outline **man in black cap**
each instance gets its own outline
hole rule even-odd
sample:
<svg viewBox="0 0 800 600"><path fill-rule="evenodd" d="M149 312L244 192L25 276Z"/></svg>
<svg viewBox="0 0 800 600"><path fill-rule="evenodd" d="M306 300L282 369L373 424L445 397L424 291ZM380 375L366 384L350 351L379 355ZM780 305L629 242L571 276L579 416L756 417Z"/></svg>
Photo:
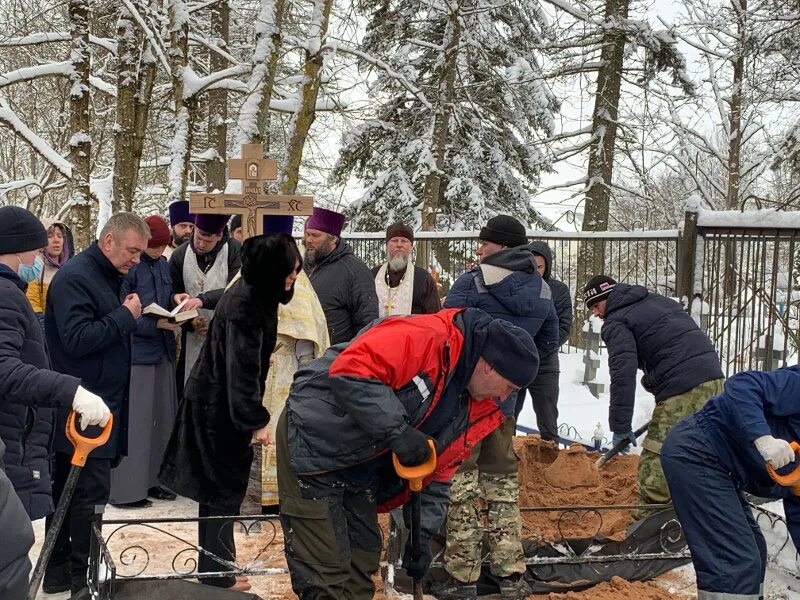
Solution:
<svg viewBox="0 0 800 600"><path fill-rule="evenodd" d="M383 317L396 315L427 314L438 312L441 308L436 282L426 270L415 265L411 259L414 242L414 232L406 223L398 222L388 226L386 233L386 262L372 269L378 300L379 316Z"/></svg>
<svg viewBox="0 0 800 600"><path fill-rule="evenodd" d="M491 573L497 580L502 600L518 600L530 594L530 589L523 577L526 569L521 541L521 519L519 511L519 485L517 475L517 459L512 447L516 421L514 417L516 394L503 398L502 410L507 418L503 424L477 446L454 478L447 519L447 547L443 558L450 577L434 594L441 600L463 600L477 597L476 583L481 570L484 531L478 499L484 499L488 507L489 559ZM479 265L461 276L454 284L445 300L445 307L474 307L482 309L495 319L509 322L525 330L534 339L539 360L543 360L558 349L558 320L549 287L538 272L522 223L509 215L498 215L489 220L480 233L478 251ZM509 360L523 360L508 349Z"/></svg>
<svg viewBox="0 0 800 600"><path fill-rule="evenodd" d="M430 541L442 526L446 512L449 482L461 461L469 455L471 447L500 425L503 418L497 403L534 379L539 362L533 340L524 330L474 309L449 309L434 314L386 319L371 326L348 344L332 346L322 357L299 368L277 428L277 476L286 555L294 592L303 600L347 598L353 600L371 600L375 590L371 575L377 571L383 542L376 515L408 502L407 484L397 476L390 460L393 452L405 466L416 466L429 460L431 439L437 450L437 466L422 492L421 522L423 554L415 560L407 544L402 564L411 577L423 578L432 560Z"/></svg>
<svg viewBox="0 0 800 600"><path fill-rule="evenodd" d="M0 439L0 456L4 473L0 474L0 521L4 539L0 553L0 598L23 598L13 581L17 579L26 583L30 566L25 555L31 544L22 540L33 539L29 520L41 519L53 512L50 454L55 407L71 408L79 412L84 425L106 424L110 412L101 398L82 387L78 378L52 371L41 326L25 295L26 284L37 277L35 265L41 263L40 251L48 245L47 232L38 218L23 208L11 206L0 207ZM12 555L19 556L13 562Z"/></svg>
<svg viewBox="0 0 800 600"><path fill-rule="evenodd" d="M635 445L632 422L635 401L637 369L643 371L642 386L655 396L656 403L640 457L637 478L640 504L667 503L670 497L660 461L661 448L668 431L681 419L701 408L709 398L719 395L723 388L723 376L719 358L711 342L681 305L670 298L648 291L645 287L620 283L602 274L591 278L584 288L584 298L587 309L604 322L600 333L607 348L610 374L610 400L609 425L613 435L613 444L628 438ZM633 516L638 519L648 515L642 512Z"/></svg>

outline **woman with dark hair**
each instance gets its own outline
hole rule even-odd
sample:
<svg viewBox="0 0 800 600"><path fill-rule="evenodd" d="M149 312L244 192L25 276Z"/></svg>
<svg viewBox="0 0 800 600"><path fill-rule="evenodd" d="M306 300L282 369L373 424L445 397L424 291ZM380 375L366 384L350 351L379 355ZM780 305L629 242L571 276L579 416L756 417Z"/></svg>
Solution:
<svg viewBox="0 0 800 600"><path fill-rule="evenodd" d="M278 305L287 303L292 298L295 279L301 268L301 258L295 242L288 234L249 237L243 244L241 278L231 285L218 304L200 353L187 382L174 427L160 471L160 480L167 487L198 502L200 518L237 514L246 491L253 454L252 444L269 444L269 412L261 405L270 357L276 342ZM217 557L233 562L235 558L232 521L211 520L199 522L199 546ZM229 566L200 551L198 569L202 583L244 591L251 587L246 579L232 577L202 578L202 573L229 571Z"/></svg>

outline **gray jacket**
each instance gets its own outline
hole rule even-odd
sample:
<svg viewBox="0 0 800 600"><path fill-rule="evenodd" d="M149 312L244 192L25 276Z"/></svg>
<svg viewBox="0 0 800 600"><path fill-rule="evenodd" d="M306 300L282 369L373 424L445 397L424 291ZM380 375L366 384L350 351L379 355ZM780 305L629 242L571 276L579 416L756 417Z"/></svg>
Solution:
<svg viewBox="0 0 800 600"><path fill-rule="evenodd" d="M5 444L0 439L0 529L3 533L3 542L0 546L0 598L7 600L24 600L27 596L31 565L28 555L34 541L33 528L22 504L4 470L2 460L5 450Z"/></svg>

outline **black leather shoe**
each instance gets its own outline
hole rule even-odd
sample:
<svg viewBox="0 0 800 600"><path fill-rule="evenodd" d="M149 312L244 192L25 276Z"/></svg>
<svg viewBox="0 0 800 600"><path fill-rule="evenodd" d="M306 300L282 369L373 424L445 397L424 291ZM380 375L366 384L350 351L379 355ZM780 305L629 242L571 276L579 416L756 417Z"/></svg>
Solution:
<svg viewBox="0 0 800 600"><path fill-rule="evenodd" d="M51 567L46 569L43 581L43 591L48 594L54 594L69 591L71 586L71 576L68 564L61 567Z"/></svg>
<svg viewBox="0 0 800 600"><path fill-rule="evenodd" d="M146 498L145 498L138 501L126 503L111 503L112 506L119 509L130 509L147 508L152 506L152 502Z"/></svg>
<svg viewBox="0 0 800 600"><path fill-rule="evenodd" d="M163 487L158 486L148 489L148 496L158 500L173 501L177 499L177 495Z"/></svg>

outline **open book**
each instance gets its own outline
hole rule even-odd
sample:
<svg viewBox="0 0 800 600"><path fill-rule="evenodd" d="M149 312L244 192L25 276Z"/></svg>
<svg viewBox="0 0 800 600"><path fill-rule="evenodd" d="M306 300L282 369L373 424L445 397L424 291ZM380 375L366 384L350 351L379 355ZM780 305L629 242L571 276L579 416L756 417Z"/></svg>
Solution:
<svg viewBox="0 0 800 600"><path fill-rule="evenodd" d="M183 301L175 307L172 311L168 311L154 302L143 309L142 313L144 314L153 316L157 318L165 318L172 322L179 323L192 319L198 316L198 311L195 309L179 312L187 301Z"/></svg>

